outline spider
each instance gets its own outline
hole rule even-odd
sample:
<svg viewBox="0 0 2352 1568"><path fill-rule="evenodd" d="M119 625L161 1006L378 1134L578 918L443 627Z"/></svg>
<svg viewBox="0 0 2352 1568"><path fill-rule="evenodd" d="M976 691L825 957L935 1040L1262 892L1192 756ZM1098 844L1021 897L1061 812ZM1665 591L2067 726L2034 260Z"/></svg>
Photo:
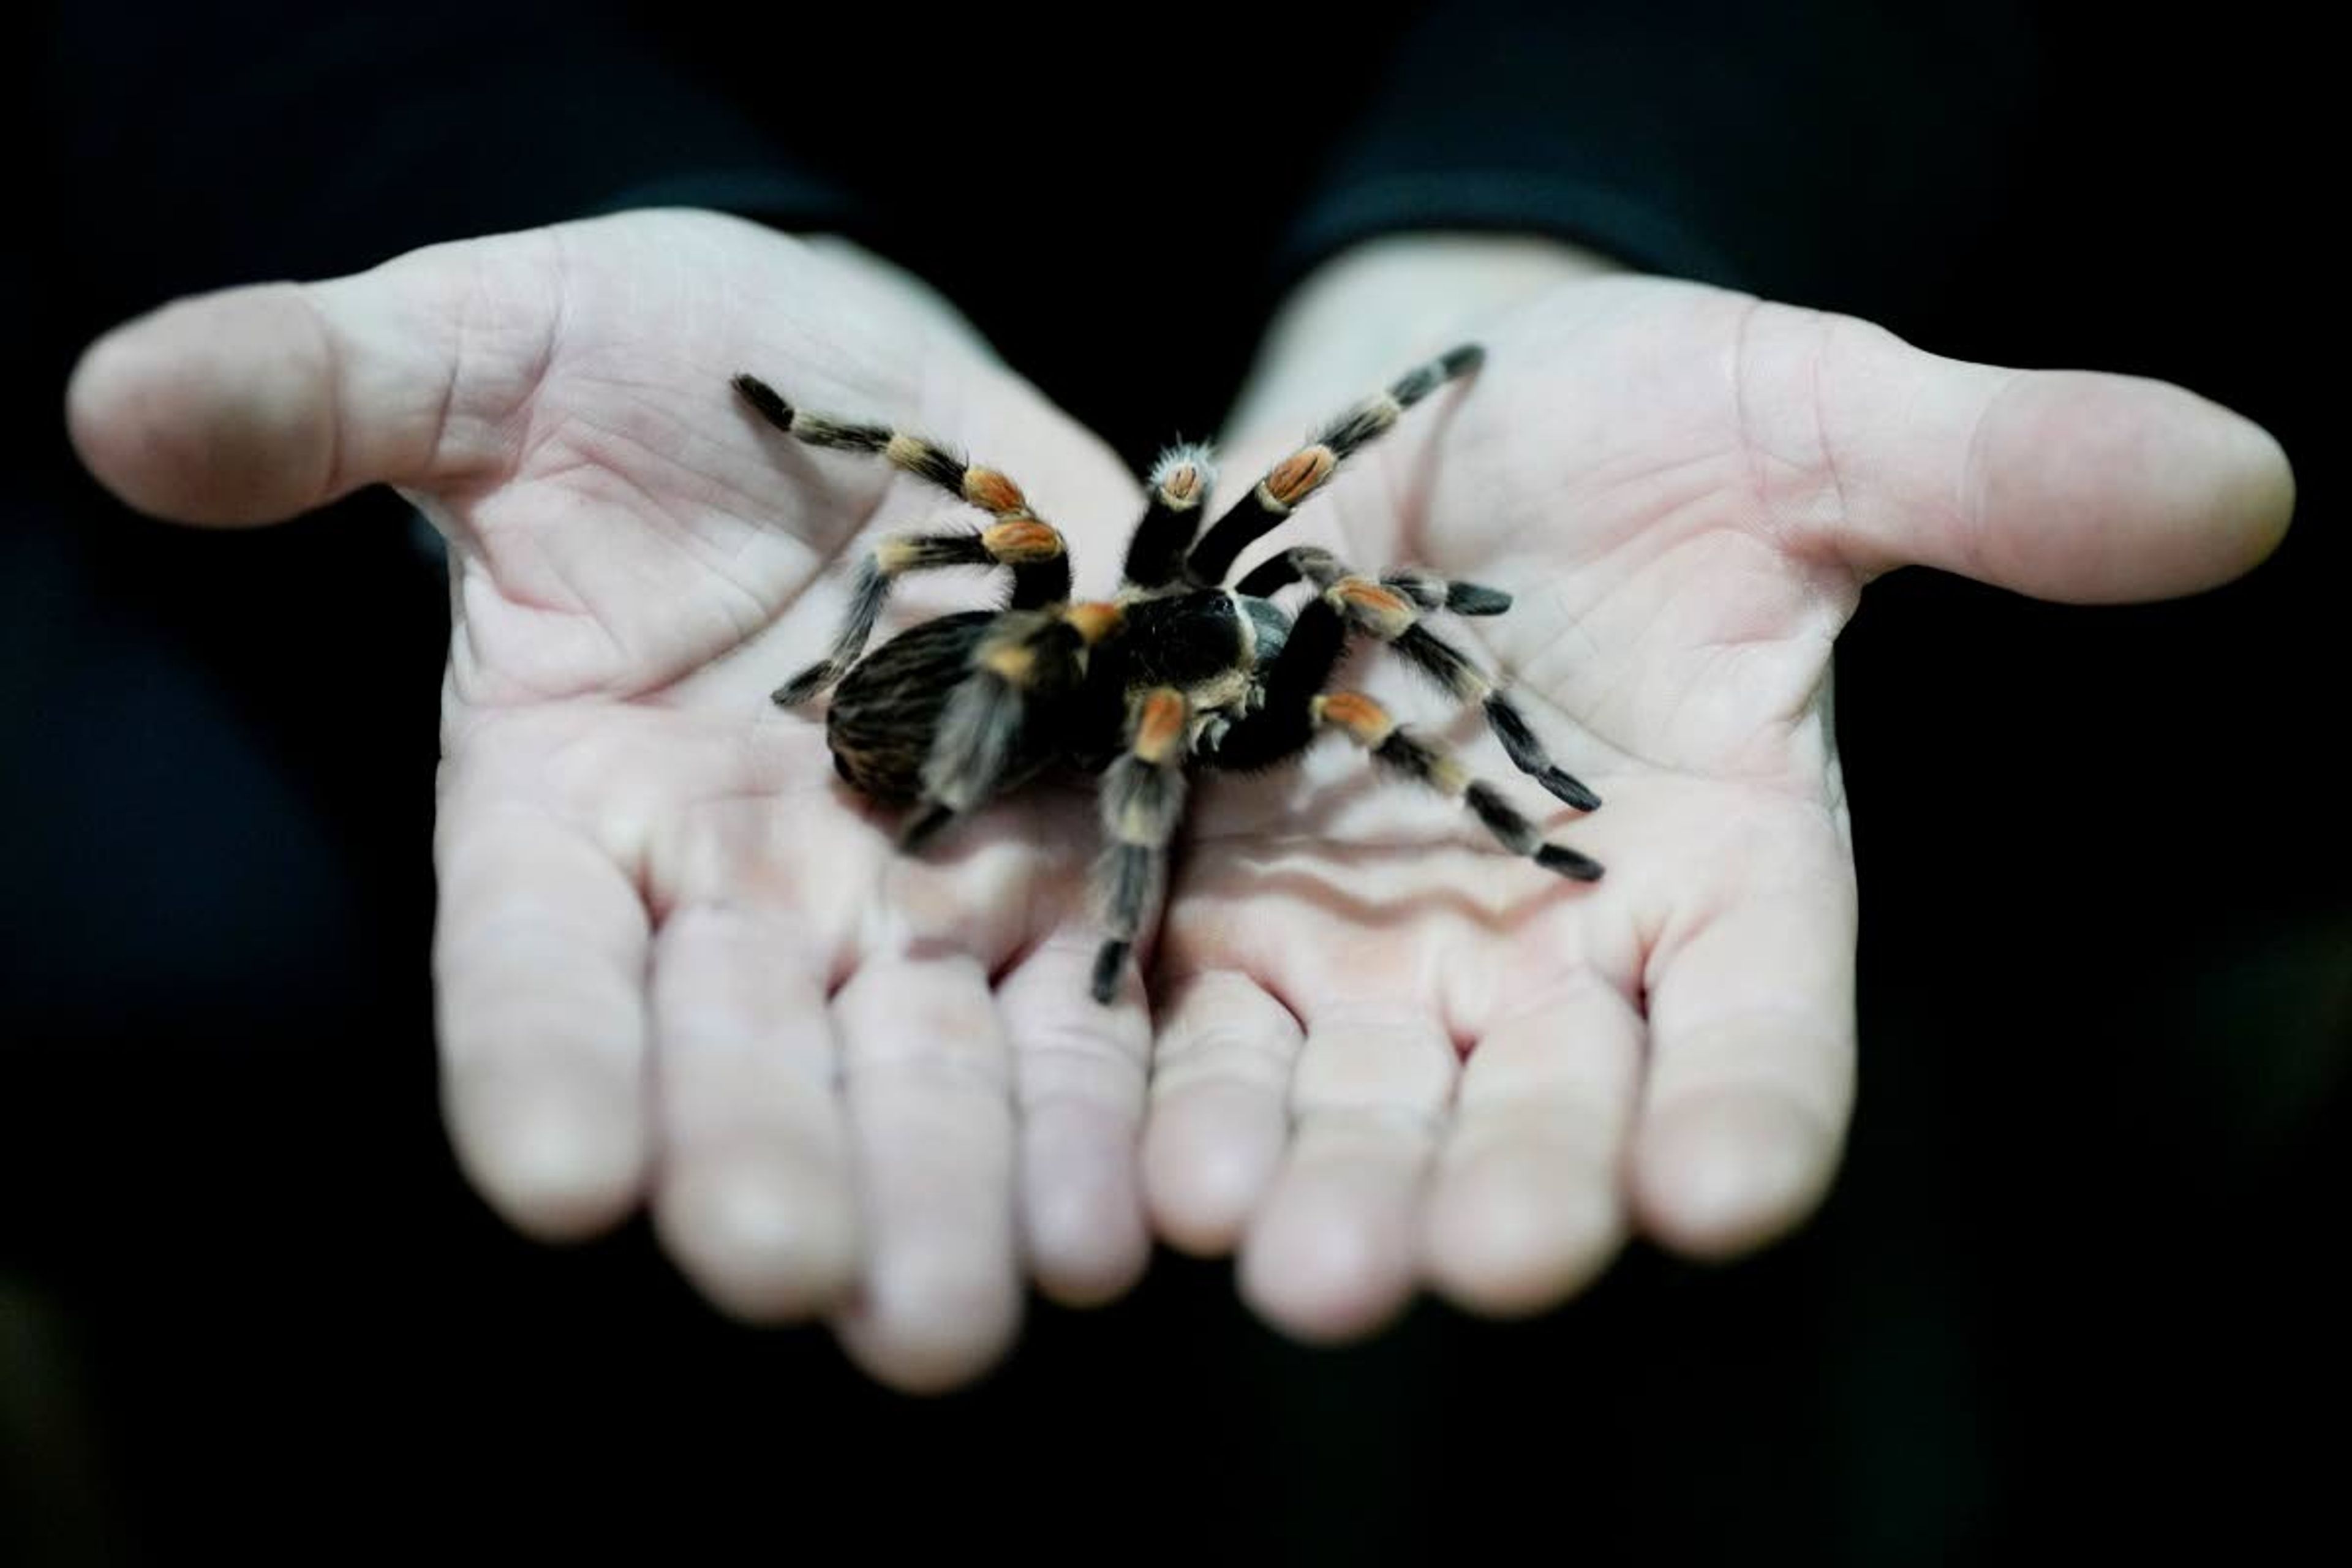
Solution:
<svg viewBox="0 0 2352 1568"><path fill-rule="evenodd" d="M900 847L912 852L957 817L1065 763L1097 774L1105 846L1091 875L1097 916L1108 933L1091 973L1094 998L1112 1001L1144 920L1160 892L1191 767L1258 772L1294 759L1324 730L1336 730L1391 771L1465 804L1502 846L1573 880L1597 880L1603 868L1580 852L1550 842L1490 784L1474 777L1444 743L1404 727L1367 695L1326 690L1352 634L1382 642L1460 703L1477 704L1514 764L1566 804L1590 812L1601 799L1551 760L1504 687L1425 623L1433 612L1486 617L1508 609L1507 594L1410 566L1361 576L1321 548L1292 547L1223 587L1240 552L1280 525L1351 456L1391 428L1407 409L1482 363L1483 350L1466 344L1417 367L1323 426L1204 531L1199 529L1215 476L1206 446L1177 445L1150 469L1146 508L1128 543L1121 590L1110 600L1075 600L1063 536L1034 511L1014 480L917 435L797 409L756 376L737 374L732 386L770 425L810 447L872 454L990 515L987 527L886 536L856 566L846 616L826 655L772 693L779 706L796 707L832 691L826 734L837 773L855 789L881 802L908 806ZM942 615L864 652L893 582L911 573L954 566L1005 567L1012 580L1005 607ZM1293 613L1274 596L1302 582L1313 591Z"/></svg>

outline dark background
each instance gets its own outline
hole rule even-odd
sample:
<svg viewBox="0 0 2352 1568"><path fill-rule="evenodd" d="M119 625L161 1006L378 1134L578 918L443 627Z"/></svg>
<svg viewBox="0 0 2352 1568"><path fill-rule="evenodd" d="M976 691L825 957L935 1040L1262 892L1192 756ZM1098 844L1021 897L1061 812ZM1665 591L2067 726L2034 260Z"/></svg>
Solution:
<svg viewBox="0 0 2352 1568"><path fill-rule="evenodd" d="M1863 876L1863 1095L1850 1157L1827 1210L1797 1239L1736 1268L1693 1268L1638 1249L1589 1296L1534 1323L1488 1325L1428 1304L1374 1345L1310 1353L1263 1331L1234 1302L1228 1268L1163 1257L1136 1297L1094 1315L1038 1309L1012 1363L969 1394L918 1404L868 1385L817 1331L754 1333L719 1320L667 1268L642 1226L570 1252L514 1238L461 1185L437 1125L426 971L441 588L394 499L376 493L267 534L187 535L124 513L75 469L58 412L72 355L96 331L173 293L266 276L330 276L418 243L563 216L672 175L665 147L830 125L790 199L821 211L842 171L905 152L947 193L982 178L929 148L966 116L1034 110L1039 148L1113 113L1139 138L1133 188L1034 222L1045 271L877 222L867 237L935 277L1046 390L1140 460L1170 426L1212 426L1266 297L1345 221L1306 206L1321 141L1378 98L1392 16L1207 10L1185 34L1254 37L1258 48L1138 47L1118 72L1066 67L1051 29L980 15L929 31L885 15L793 18L745 37L704 15L641 25L668 87L615 97L637 57L498 7L418 7L365 47L243 6L195 20L81 6L37 30L37 89L8 103L23 208L0 265L14 310L9 497L0 510L0 1562L183 1561L200 1547L336 1559L380 1544L1014 1550L1054 1556L1161 1547L1390 1562L1507 1539L1597 1560L1923 1563L2203 1542L2252 1554L2306 1526L2340 1543L2348 1298L2337 1268L2352 1155L2352 850L2333 752L2347 714L2340 443L2319 374L2340 361L2341 298L2316 218L2341 186L2313 34L2263 5L2167 24L2136 8L1853 9L1845 30L1756 46L1865 80L1877 50L1939 52L1945 96L1878 104L1896 127L1789 175L1787 233L1746 213L1729 270L1785 298L1868 313L1937 352L2006 363L2125 370L2182 383L2267 425L2297 464L2298 523L2276 559L2238 585L2163 606L2054 608L1919 571L1875 585L1839 652L1839 711ZM970 57L1003 43L1022 68L906 120L830 100L803 61ZM497 182L402 183L467 151L465 111L490 100L527 128L569 113L575 157ZM1251 146L1265 186L1214 176L1197 237L1133 246L1117 208ZM1759 113L1720 58L1688 80L1624 89ZM1107 275L1128 280L1083 332L1035 308ZM575 90L537 99L516 59L561 60ZM1154 355L1171 297L1186 302L1185 357Z"/></svg>

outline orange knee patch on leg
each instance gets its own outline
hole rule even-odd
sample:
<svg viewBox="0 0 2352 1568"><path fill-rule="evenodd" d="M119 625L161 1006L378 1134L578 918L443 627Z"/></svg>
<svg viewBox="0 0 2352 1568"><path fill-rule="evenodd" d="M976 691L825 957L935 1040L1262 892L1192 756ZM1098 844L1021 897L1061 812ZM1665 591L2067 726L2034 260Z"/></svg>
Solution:
<svg viewBox="0 0 2352 1568"><path fill-rule="evenodd" d="M1054 559L1065 553L1064 542L1056 529L1033 519L998 523L982 531L982 542L992 559L1003 564L1024 564Z"/></svg>
<svg viewBox="0 0 2352 1568"><path fill-rule="evenodd" d="M1189 715L1189 705L1181 693L1163 687L1145 696L1139 715L1133 750L1141 759L1156 765L1169 761L1181 742Z"/></svg>
<svg viewBox="0 0 2352 1568"><path fill-rule="evenodd" d="M1408 600L1395 591L1365 579L1351 577L1340 580L1330 591L1351 621L1383 640L1391 640L1413 625L1419 616Z"/></svg>
<svg viewBox="0 0 2352 1568"><path fill-rule="evenodd" d="M966 470L963 488L964 498L972 504L997 515L1025 510L1027 504L1021 488L1001 471L974 466Z"/></svg>
<svg viewBox="0 0 2352 1568"><path fill-rule="evenodd" d="M1395 722L1376 701L1358 692L1339 692L1315 699L1315 714L1318 722L1338 725L1360 744L1376 749L1396 730Z"/></svg>
<svg viewBox="0 0 2352 1568"><path fill-rule="evenodd" d="M1284 508L1294 507L1329 478L1337 464L1337 457L1328 447L1318 445L1299 450L1277 464L1262 483L1269 497Z"/></svg>
<svg viewBox="0 0 2352 1568"><path fill-rule="evenodd" d="M1090 647L1097 644L1121 625L1125 612L1117 604L1106 601L1083 601L1069 605L1061 613L1065 621L1077 630L1083 641Z"/></svg>

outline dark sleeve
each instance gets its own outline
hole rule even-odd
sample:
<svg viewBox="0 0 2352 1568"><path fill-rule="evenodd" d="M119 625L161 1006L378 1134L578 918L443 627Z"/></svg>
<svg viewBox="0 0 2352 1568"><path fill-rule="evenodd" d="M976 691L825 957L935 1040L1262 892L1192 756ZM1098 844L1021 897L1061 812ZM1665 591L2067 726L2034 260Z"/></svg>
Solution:
<svg viewBox="0 0 2352 1568"><path fill-rule="evenodd" d="M784 224L822 225L845 219L852 199L829 181L793 163L739 110L676 66L620 5L584 0L561 5L416 0L396 6L326 7L252 0L235 5L90 4L62 7L52 22L49 119L67 237L85 288L100 281L127 309L163 293L264 278L327 276L367 266L415 246L634 205L672 203L719 206Z"/></svg>
<svg viewBox="0 0 2352 1568"><path fill-rule="evenodd" d="M1946 279L1996 202L2030 105L2034 58L2031 31L2006 5L1879 6L1833 0L1765 6L1728 0L1606 0L1570 5L1471 0L1433 8L1406 28L1381 70L1360 122L1341 142L1281 250L1280 266L1292 277L1349 245L1386 232L1438 228L1548 233L1575 239L1646 268L1848 309Z"/></svg>

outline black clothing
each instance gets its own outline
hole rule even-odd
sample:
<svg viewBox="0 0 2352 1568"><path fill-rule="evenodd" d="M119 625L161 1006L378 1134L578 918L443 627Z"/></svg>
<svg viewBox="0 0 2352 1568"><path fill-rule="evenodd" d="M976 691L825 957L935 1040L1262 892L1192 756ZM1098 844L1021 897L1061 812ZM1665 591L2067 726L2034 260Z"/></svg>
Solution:
<svg viewBox="0 0 2352 1568"><path fill-rule="evenodd" d="M394 9L78 3L47 18L36 87L0 104L30 177L1 258L23 351L0 561L0 1562L189 1561L199 1543L336 1561L363 1543L703 1556L696 1535L886 1560L996 1546L1436 1563L1499 1545L1601 1563L2016 1561L2090 1546L2105 1557L2217 1529L2252 1558L2336 1494L2325 1412L2345 1404L2344 1288L2330 1261L2347 1173L2347 853L2326 706L2342 688L2339 418L2297 374L2340 293L2311 220L2322 48L2257 5L2175 22L2142 9L1700 3L1281 9L1220 1L1127 16L602 3L521 7L418 0ZM264 278L334 276L417 246L661 200L858 237L940 285L1027 375L1139 464L1171 434L1212 429L1280 289L1351 240L1405 227L1556 232L1643 265L1868 315L1942 353L2007 363L2108 367L2178 379L2266 423L2297 457L2305 515L2275 563L2243 584L2176 605L2062 610L1917 572L1876 585L1840 647L1838 712L1863 879L1863 1101L1840 1187L1805 1236L1734 1270L1686 1268L1638 1250L1586 1298L1533 1324L1482 1325L1428 1306L1379 1345L1323 1356L1281 1343L1241 1312L1225 1268L1162 1258L1135 1300L1090 1316L1039 1309L1012 1365L971 1394L923 1407L874 1391L815 1331L761 1335L719 1321L666 1266L643 1227L572 1253L520 1242L464 1190L437 1132L426 956L434 727L445 592L381 491L263 534L194 534L130 517L72 465L56 394L89 337L171 295Z"/></svg>
<svg viewBox="0 0 2352 1568"><path fill-rule="evenodd" d="M1128 37L1048 16L975 6L913 21L847 7L750 8L707 0L507 5L425 1L320 16L307 5L77 5L58 20L53 111L67 150L68 233L120 315L166 293L263 277L338 275L418 245L635 205L717 205L790 229L843 231L903 261L965 308L1020 369L1125 449L1211 426L1279 289L1350 241L1406 229L1462 228L1559 234L1650 268L1880 316L1938 290L1993 212L2027 113L2034 58L2005 4L1906 8L1898 20L1856 0L1760 7L1724 0L1280 8L1208 0Z"/></svg>

